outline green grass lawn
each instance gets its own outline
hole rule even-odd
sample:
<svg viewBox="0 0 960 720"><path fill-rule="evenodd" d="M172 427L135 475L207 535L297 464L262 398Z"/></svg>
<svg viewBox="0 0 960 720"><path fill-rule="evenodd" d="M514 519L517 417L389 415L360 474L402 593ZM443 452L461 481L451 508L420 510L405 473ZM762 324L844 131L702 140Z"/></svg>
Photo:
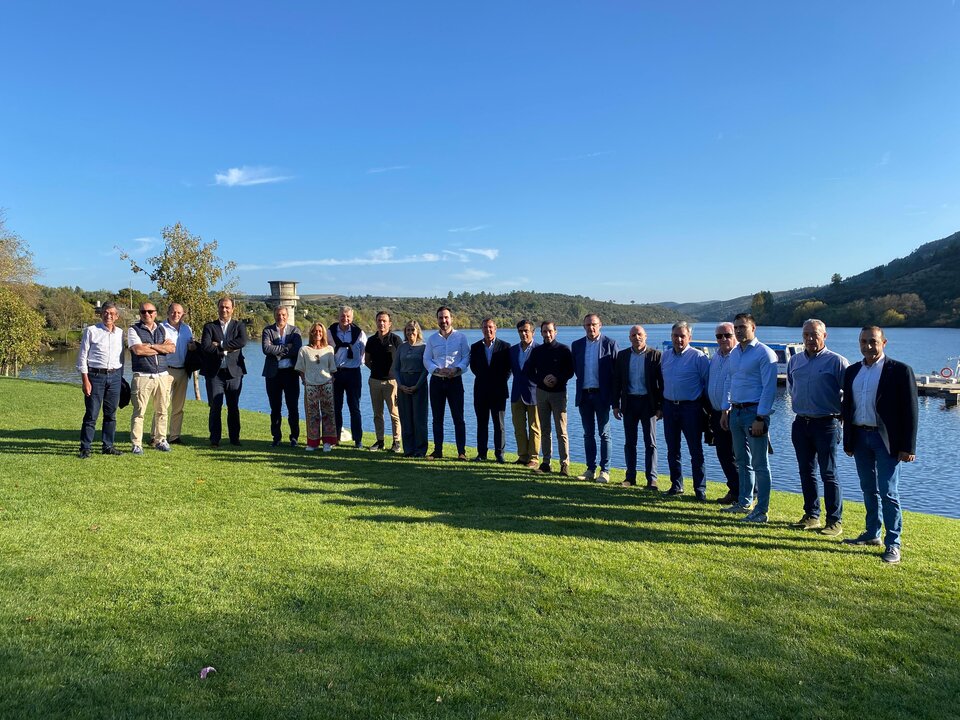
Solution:
<svg viewBox="0 0 960 720"><path fill-rule="evenodd" d="M2 378L0 401L0 717L341 718L951 718L960 715L960 522L907 512L902 566L883 566L878 548L858 549L786 526L802 514L800 495L774 493L770 525L747 527L719 512L719 506L542 476L512 465L419 462L346 448L327 455L270 446L268 417L244 412L242 448L206 446L206 405L188 402L185 446L166 454L75 459L83 401L78 387ZM845 521L848 537L863 529L863 505L848 501ZM118 446L128 450L129 408L119 413ZM205 681L198 676L205 665L217 668Z"/></svg>

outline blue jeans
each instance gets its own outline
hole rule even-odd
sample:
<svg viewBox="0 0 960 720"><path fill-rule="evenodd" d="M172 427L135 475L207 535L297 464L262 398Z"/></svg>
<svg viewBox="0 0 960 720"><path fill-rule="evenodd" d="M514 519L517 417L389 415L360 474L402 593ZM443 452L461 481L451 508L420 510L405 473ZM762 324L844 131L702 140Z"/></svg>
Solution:
<svg viewBox="0 0 960 720"><path fill-rule="evenodd" d="M702 445L701 406L699 401L681 401L677 403L664 399L663 408L663 427L666 444L671 483L671 489L683 491L683 480L681 460L681 432L686 441L691 460L695 494L699 497L706 496L705 462Z"/></svg>
<svg viewBox="0 0 960 720"><path fill-rule="evenodd" d="M642 432L645 454L645 476L648 484L655 484L657 480L656 416L653 410L649 395L628 395L622 409L625 439L624 452L627 481L636 482L637 463L638 427Z"/></svg>
<svg viewBox="0 0 960 720"><path fill-rule="evenodd" d="M854 457L863 494L866 513L866 536L873 538L881 537L881 507L883 523L886 529L884 544L888 547L899 547L902 528L902 514L899 501L898 486L900 466L898 457L889 453L878 432L855 428Z"/></svg>
<svg viewBox="0 0 960 720"><path fill-rule="evenodd" d="M600 443L600 471L609 471L609 460L612 450L611 421L610 423L611 406L601 400L599 392L588 393L585 389L581 394L579 408L584 434L584 444L586 464L588 471L593 472L597 466L597 432L599 429Z"/></svg>
<svg viewBox="0 0 960 720"><path fill-rule="evenodd" d="M118 370L107 374L88 374L88 378L91 384L91 395L84 397L85 407L85 412L82 423L80 438L80 449L89 452L95 436L96 422L102 407L103 415L101 438L103 449L113 448L116 425L116 414L119 403L122 373Z"/></svg>
<svg viewBox="0 0 960 720"><path fill-rule="evenodd" d="M750 435L750 427L756 419L756 406L738 409L731 408L728 420L733 442L734 453L737 460L739 476L739 505L746 507L752 502L755 483L757 491L757 512L765 514L768 512L771 489L771 475L768 456L768 434L757 437Z"/></svg>
<svg viewBox="0 0 960 720"><path fill-rule="evenodd" d="M841 435L841 428L839 420L832 417L816 418L805 418L797 416L794 420L791 433L798 463L802 491L804 499L804 513L818 519L821 513L816 470L818 463L823 484L823 496L828 523L838 522L842 521L842 490L836 475L836 454Z"/></svg>

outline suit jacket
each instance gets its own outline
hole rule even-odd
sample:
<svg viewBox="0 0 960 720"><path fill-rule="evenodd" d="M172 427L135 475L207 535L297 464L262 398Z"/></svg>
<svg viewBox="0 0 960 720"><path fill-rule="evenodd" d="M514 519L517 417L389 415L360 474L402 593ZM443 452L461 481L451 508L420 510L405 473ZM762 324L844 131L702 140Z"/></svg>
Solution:
<svg viewBox="0 0 960 720"><path fill-rule="evenodd" d="M613 406L614 398L612 385L614 361L618 352L616 340L602 334L599 339L600 345L598 369L599 393L601 401L608 406ZM581 400L585 367L586 337L577 340L572 343L571 350L573 357L576 380L575 405L579 406Z"/></svg>
<svg viewBox="0 0 960 720"><path fill-rule="evenodd" d="M520 343L511 346L509 351L513 381L511 393L511 402L522 402L526 405L536 405L536 384L526 375L526 365L522 369L519 363L520 349ZM533 341L531 349L531 355L537 343Z"/></svg>
<svg viewBox="0 0 960 720"><path fill-rule="evenodd" d="M220 369L222 357L221 351L228 351L226 369L231 378L238 378L247 373L242 352L248 338L245 324L240 321L232 320L227 329L227 336L224 337L219 320L204 324L201 339L202 365L201 372L204 377L212 377L217 375ZM214 341L220 342L219 348L212 345Z"/></svg>
<svg viewBox="0 0 960 720"><path fill-rule="evenodd" d="M876 410L878 421L878 430L889 453L894 456L902 452L915 454L918 428L918 406L916 382L912 367L886 356L877 387ZM843 444L845 452L852 452L854 447L854 409L853 382L863 365L862 361L849 366L844 373L841 412L843 423Z"/></svg>
<svg viewBox="0 0 960 720"><path fill-rule="evenodd" d="M647 346L643 352L644 360L644 377L646 388L654 413L658 412L662 409L663 401L663 380L661 364L662 354L660 350ZM613 407L619 410L625 406L628 395L630 360L633 353L633 348L628 348L617 353L614 368L612 385L613 399Z"/></svg>
<svg viewBox="0 0 960 720"><path fill-rule="evenodd" d="M285 331L285 340L284 344L279 344L280 333L276 323L263 329L261 341L262 347L265 358L262 376L268 378L275 377L278 371L278 367L280 359L289 359L295 365L302 343L302 336L300 330L295 326L291 326L289 332Z"/></svg>
<svg viewBox="0 0 960 720"><path fill-rule="evenodd" d="M498 338L493 342L493 350L490 363L487 362L485 346L482 340L471 345L469 366L475 377L473 393L475 398L484 398L490 407L497 410L504 410L509 393L507 383L511 373L510 344Z"/></svg>

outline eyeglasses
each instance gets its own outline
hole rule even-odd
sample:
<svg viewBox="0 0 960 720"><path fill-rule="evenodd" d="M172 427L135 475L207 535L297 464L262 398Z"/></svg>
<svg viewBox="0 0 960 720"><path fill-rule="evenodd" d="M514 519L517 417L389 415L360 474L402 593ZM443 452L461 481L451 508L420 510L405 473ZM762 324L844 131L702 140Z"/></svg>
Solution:
<svg viewBox="0 0 960 720"><path fill-rule="evenodd" d="M151 315L156 314L156 310L142 310L141 309L140 314L146 314Z"/></svg>
<svg viewBox="0 0 960 720"><path fill-rule="evenodd" d="M719 340L720 339L725 339L732 338L734 334L730 333L717 333L715 337Z"/></svg>

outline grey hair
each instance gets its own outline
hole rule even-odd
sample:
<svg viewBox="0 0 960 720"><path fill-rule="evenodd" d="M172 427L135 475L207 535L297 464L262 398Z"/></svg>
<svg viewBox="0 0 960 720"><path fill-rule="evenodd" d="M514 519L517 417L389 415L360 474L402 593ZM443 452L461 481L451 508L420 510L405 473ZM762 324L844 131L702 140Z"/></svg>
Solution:
<svg viewBox="0 0 960 720"><path fill-rule="evenodd" d="M826 335L827 330L824 322L815 318L811 318L804 321L803 326L810 324L818 328Z"/></svg>
<svg viewBox="0 0 960 720"><path fill-rule="evenodd" d="M732 332L733 327L733 323L728 321L723 321L725 322L721 322L716 325L715 332L720 330L721 328L725 328L728 326L730 327Z"/></svg>
<svg viewBox="0 0 960 720"><path fill-rule="evenodd" d="M354 309L351 306L347 305L343 305L339 307L339 313L343 313L347 312L354 313Z"/></svg>
<svg viewBox="0 0 960 720"><path fill-rule="evenodd" d="M688 333L692 336L692 329L687 321L679 321L674 323L671 329L671 332L680 329L686 329Z"/></svg>

